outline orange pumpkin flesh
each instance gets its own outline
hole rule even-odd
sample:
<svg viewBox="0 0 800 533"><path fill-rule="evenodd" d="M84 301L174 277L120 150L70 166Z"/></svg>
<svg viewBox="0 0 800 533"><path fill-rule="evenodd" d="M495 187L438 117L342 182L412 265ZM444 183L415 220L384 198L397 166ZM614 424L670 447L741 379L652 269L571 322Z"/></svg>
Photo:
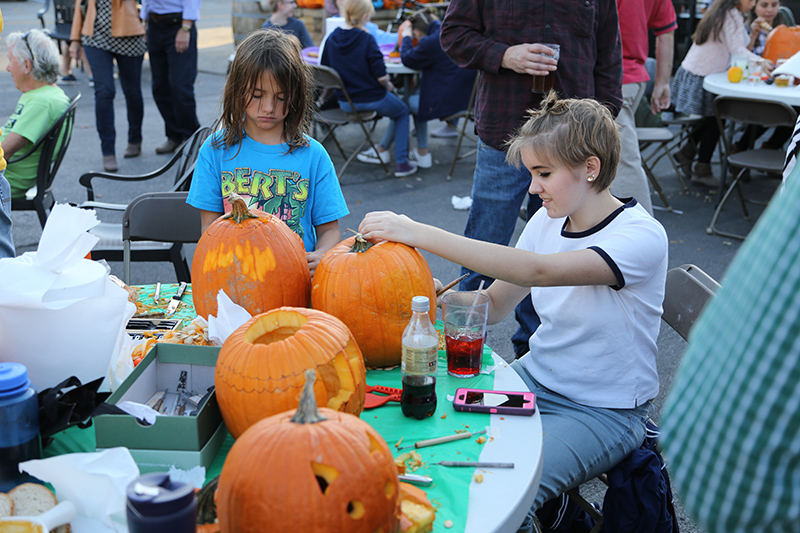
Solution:
<svg viewBox="0 0 800 533"><path fill-rule="evenodd" d="M399 520L399 485L391 451L380 435L367 424L354 416L324 408L317 410L314 397L314 376L311 370L298 409L265 418L248 429L235 441L226 459L220 477L217 495L217 507L220 529L224 533L251 533L267 531L332 532L372 533L378 531L389 533L397 531Z"/></svg>
<svg viewBox="0 0 800 533"><path fill-rule="evenodd" d="M233 302L245 308L252 316L282 306L307 307L309 298L310 274L302 239L277 217L257 210L249 211L241 197L231 194L232 211L212 223L199 240L192 263L193 300L198 315L205 317L217 314L217 294L222 288Z"/></svg>
<svg viewBox="0 0 800 533"><path fill-rule="evenodd" d="M401 336L411 316L411 299L418 295L426 296L433 302L437 301L432 275L426 260L419 251L414 248L395 242L368 243L359 235L344 240L326 253L318 265L312 284L312 307L334 315L345 323L353 334L363 354L367 367L385 367L399 364L401 357ZM436 307L432 306L430 313L433 322L436 318Z"/></svg>
<svg viewBox="0 0 800 533"><path fill-rule="evenodd" d="M263 418L297 407L305 379L304 374L307 369L315 369L318 375L314 389L319 405L357 415L363 410L365 398L365 369L362 354L347 327L338 319L321 311L304 308L282 307L254 317L236 330L225 342L219 354L215 371L216 395L226 426L236 439L249 427Z"/></svg>
<svg viewBox="0 0 800 533"><path fill-rule="evenodd" d="M432 505L425 492L421 489L410 484L400 482L400 489L401 506L400 529L400 533L430 533L433 529L433 523L435 519L435 510Z"/></svg>

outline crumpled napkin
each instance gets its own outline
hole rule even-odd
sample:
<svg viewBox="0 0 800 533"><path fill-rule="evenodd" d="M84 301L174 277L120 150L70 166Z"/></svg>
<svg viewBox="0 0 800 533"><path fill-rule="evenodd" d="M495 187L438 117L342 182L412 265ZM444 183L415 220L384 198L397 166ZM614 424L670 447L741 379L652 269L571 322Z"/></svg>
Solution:
<svg viewBox="0 0 800 533"><path fill-rule="evenodd" d="M209 315L208 320L208 330L209 340L217 345L221 346L228 337L239 327L246 322L252 317L247 310L232 301L222 288L220 289L217 296L217 316Z"/></svg>
<svg viewBox="0 0 800 533"><path fill-rule="evenodd" d="M73 530L99 533L128 531L126 513L126 490L128 485L140 476L138 467L127 448L117 447L98 452L65 454L45 459L27 461L20 464L19 469L53 485L58 501L70 501L76 506L78 514L72 524Z"/></svg>
<svg viewBox="0 0 800 533"><path fill-rule="evenodd" d="M472 198L470 196L464 197L460 197L453 195L451 198L451 203L454 209L459 210L469 210L471 206L472 202Z"/></svg>

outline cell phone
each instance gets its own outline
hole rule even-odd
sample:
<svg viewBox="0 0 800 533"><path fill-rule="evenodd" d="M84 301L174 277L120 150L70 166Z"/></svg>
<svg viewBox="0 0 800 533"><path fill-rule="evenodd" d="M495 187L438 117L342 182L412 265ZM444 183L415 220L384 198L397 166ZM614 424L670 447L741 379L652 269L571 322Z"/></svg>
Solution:
<svg viewBox="0 0 800 533"><path fill-rule="evenodd" d="M455 393L454 408L459 411L474 412L481 412L493 414L501 414L531 416L535 411L535 394L532 392L487 390L466 388L458 388Z"/></svg>

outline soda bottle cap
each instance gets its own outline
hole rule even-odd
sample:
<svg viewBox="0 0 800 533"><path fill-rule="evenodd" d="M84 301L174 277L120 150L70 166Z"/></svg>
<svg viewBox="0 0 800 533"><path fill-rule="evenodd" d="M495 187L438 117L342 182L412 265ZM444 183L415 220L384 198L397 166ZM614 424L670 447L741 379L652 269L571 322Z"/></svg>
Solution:
<svg viewBox="0 0 800 533"><path fill-rule="evenodd" d="M29 387L31 382L28 378L27 367L23 364L11 362L0 363L0 398L15 395L25 390Z"/></svg>
<svg viewBox="0 0 800 533"><path fill-rule="evenodd" d="M430 305L428 297L422 296L416 296L412 298L412 312L426 312L430 310Z"/></svg>

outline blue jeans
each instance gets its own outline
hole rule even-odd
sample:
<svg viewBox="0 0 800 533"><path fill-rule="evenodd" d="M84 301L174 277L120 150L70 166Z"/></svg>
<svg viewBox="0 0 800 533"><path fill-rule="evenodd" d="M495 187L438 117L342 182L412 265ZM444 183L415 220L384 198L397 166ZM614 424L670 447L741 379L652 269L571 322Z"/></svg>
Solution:
<svg viewBox="0 0 800 533"><path fill-rule="evenodd" d="M394 140L395 144L394 152L397 165L407 162L408 158L409 124L409 108L401 99L389 91L382 100L371 102L353 102L357 111L375 111L380 115L391 118L391 122L379 144L385 149L389 150ZM346 112L352 113L354 110L345 102L339 101L340 108Z"/></svg>
<svg viewBox="0 0 800 533"><path fill-rule="evenodd" d="M165 133L168 138L180 142L192 135L200 127L196 112L196 104L194 86L198 71L197 28L192 24L189 47L184 53L178 53L175 48L175 39L177 32L181 31L181 22L159 22L152 20L148 22L147 35L147 43L152 76L152 89L154 100L165 123Z"/></svg>
<svg viewBox="0 0 800 533"><path fill-rule="evenodd" d="M505 158L506 152L494 149L479 140L472 192L472 204L464 234L470 238L504 245L508 245L513 234L522 203L527 197L528 218L542 205L539 196L528 194L531 178L529 171L522 166L518 168L506 162ZM518 307L515 313L520 328L512 339L517 357L527 352L527 340L536 329L540 322L530 301L529 295ZM460 290L477 290L482 279L487 287L493 279L462 267L461 273L469 275L460 285Z"/></svg>
<svg viewBox="0 0 800 533"><path fill-rule="evenodd" d="M11 209L11 202L10 187L8 182L4 175L5 169L0 170L0 259L8 257L15 257L15 250L11 231L12 227L12 222L10 217Z"/></svg>
<svg viewBox="0 0 800 533"><path fill-rule="evenodd" d="M545 502L607 471L620 462L643 443L646 429L645 425L653 410L652 401L631 409L612 409L584 406L541 386L527 371L519 361L513 361L511 365L530 390L536 394L536 404L542 420L543 432L543 468L541 482L530 513L535 511Z"/></svg>
<svg viewBox="0 0 800 533"><path fill-rule="evenodd" d="M428 147L428 121L419 121L416 116L419 111L419 102L420 98L418 93L410 95L408 103L409 109L414 118L416 132L417 146L418 149L424 149ZM389 127L381 142L381 146L390 146L394 139L394 131ZM388 138L388 143L384 145L384 143ZM391 137L386 136L391 132Z"/></svg>
<svg viewBox="0 0 800 533"><path fill-rule="evenodd" d="M142 142L142 126L144 107L141 89L141 75L143 56L127 56L116 54L90 46L85 46L86 56L90 64L95 83L95 111L96 125L101 142L102 155L115 155L115 147L116 139L114 109L115 88L113 63L116 59L118 67L120 84L126 99L128 126L128 143L137 144Z"/></svg>

